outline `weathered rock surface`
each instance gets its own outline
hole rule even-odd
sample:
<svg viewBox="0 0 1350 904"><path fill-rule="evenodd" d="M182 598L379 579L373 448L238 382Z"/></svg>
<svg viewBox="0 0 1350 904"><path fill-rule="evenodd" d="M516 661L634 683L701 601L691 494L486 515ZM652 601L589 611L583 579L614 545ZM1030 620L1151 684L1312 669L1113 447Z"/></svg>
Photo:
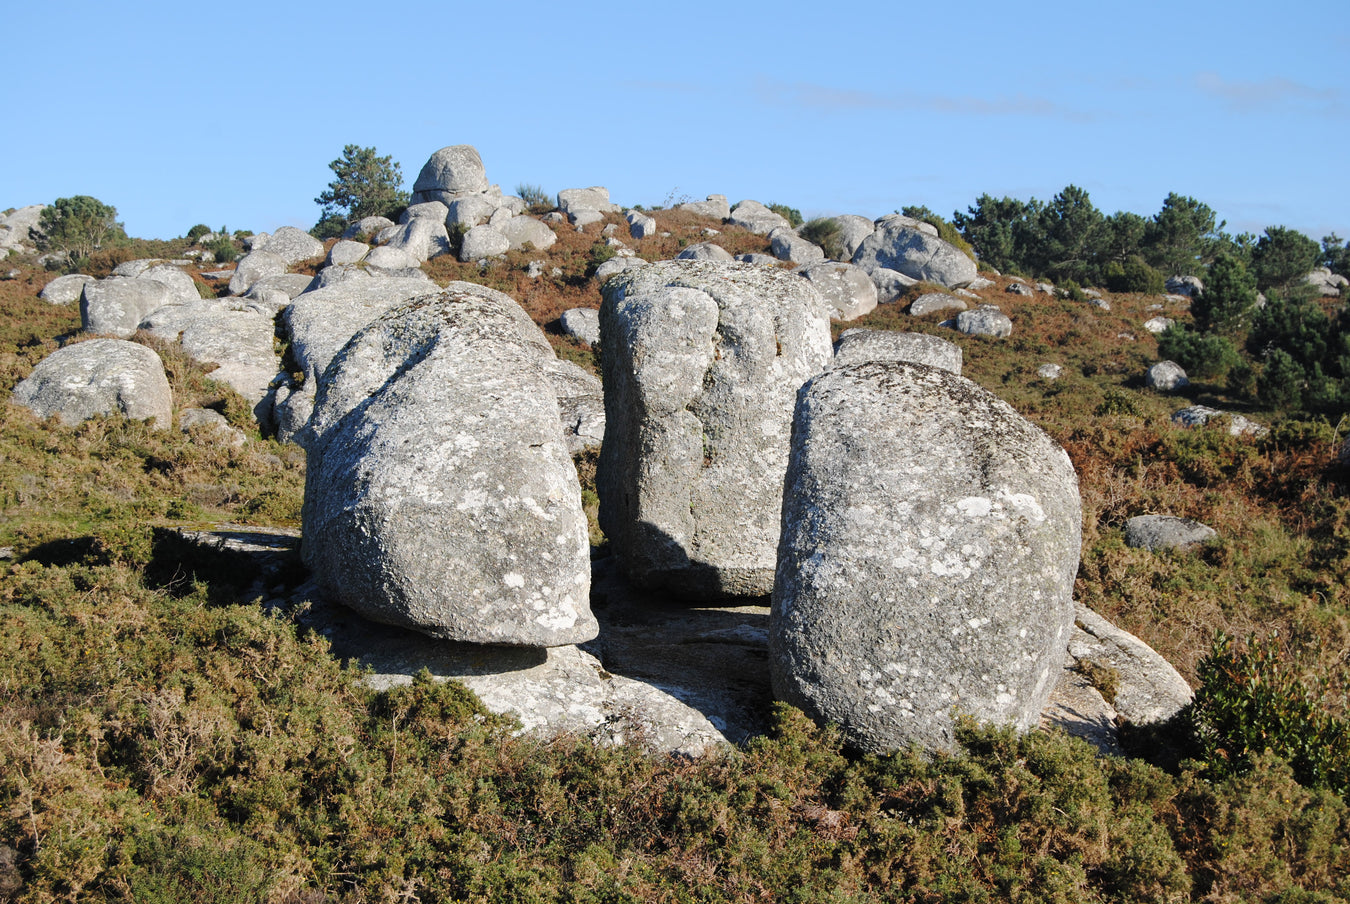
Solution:
<svg viewBox="0 0 1350 904"><path fill-rule="evenodd" d="M41 214L46 205L29 205L15 210L7 215L0 215L0 250L5 251L13 250L24 251L33 250L40 232L39 225Z"/></svg>
<svg viewBox="0 0 1350 904"><path fill-rule="evenodd" d="M933 282L951 288L962 287L974 281L978 276L975 262L954 246L912 225L913 221L906 217L894 215L877 221L876 230L864 240L853 256L853 262L869 270L875 265L891 269L917 280Z"/></svg>
<svg viewBox="0 0 1350 904"><path fill-rule="evenodd" d="M1061 365L1051 363L1047 363L1039 366L1036 373L1039 378L1048 381L1053 381L1058 379L1062 374L1062 369Z"/></svg>
<svg viewBox="0 0 1350 904"><path fill-rule="evenodd" d="M831 218L839 225L839 241L846 259L851 260L863 241L876 230L875 223L868 218L856 215L842 215Z"/></svg>
<svg viewBox="0 0 1350 904"><path fill-rule="evenodd" d="M639 211L631 210L626 212L626 219L630 226L630 236L635 239L644 239L657 234L659 230L657 222L654 218Z"/></svg>
<svg viewBox="0 0 1350 904"><path fill-rule="evenodd" d="M560 210L570 215L580 210L590 210L602 213L609 212L618 212L621 208L611 203L608 189L602 186L593 186L588 188L580 188L564 189L558 192L557 199L557 205Z"/></svg>
<svg viewBox="0 0 1350 904"><path fill-rule="evenodd" d="M594 347L599 347L600 341L599 310L587 308L576 308L565 311L560 318L560 326L566 334L589 344Z"/></svg>
<svg viewBox="0 0 1350 904"><path fill-rule="evenodd" d="M1143 328L1149 332L1155 334L1161 334L1174 325L1175 321L1168 317L1156 316L1144 322Z"/></svg>
<svg viewBox="0 0 1350 904"><path fill-rule="evenodd" d="M463 237L459 257L464 263L505 254L511 247L511 240L488 224L472 227Z"/></svg>
<svg viewBox="0 0 1350 904"><path fill-rule="evenodd" d="M606 422L603 387L599 379L574 363L554 358L544 362L545 371L556 394L563 433L570 454L575 454L587 448L597 448L602 444Z"/></svg>
<svg viewBox="0 0 1350 904"><path fill-rule="evenodd" d="M769 233L772 252L779 260L788 261L801 265L809 265L824 261L825 257L823 250L813 243L799 236L789 228L778 228Z"/></svg>
<svg viewBox="0 0 1350 904"><path fill-rule="evenodd" d="M1073 622L1072 587L1079 560L1081 511L1076 477L1065 451L1003 402L974 384L935 368L893 363L867 363L829 370L805 386L798 400L786 483L770 639L772 679L776 695L822 720L839 724L854 745L868 751L897 750L913 743L933 751L953 746L953 711L1026 730L1036 725L1057 679ZM941 449L941 465L927 465Z"/></svg>
<svg viewBox="0 0 1350 904"><path fill-rule="evenodd" d="M52 304L66 305L79 301L85 283L96 281L95 277L82 274L70 274L57 277L47 284L39 294L40 298Z"/></svg>
<svg viewBox="0 0 1350 904"><path fill-rule="evenodd" d="M1234 436L1245 435L1253 435L1258 436L1268 432L1267 428L1241 415L1225 412L1202 405L1194 405L1179 410L1170 417L1173 423L1189 429L1204 426L1212 419L1218 417L1227 417L1229 421L1229 433Z"/></svg>
<svg viewBox="0 0 1350 904"><path fill-rule="evenodd" d="M655 752L695 755L766 732L772 696L767 669L769 608L756 605L698 608L637 591L621 578L612 555L592 562L592 602L601 626L600 636L580 649L565 647L537 650L452 643L368 620L327 600L312 580L280 591L277 581L296 572L299 532L224 525L216 531L178 530L185 546L179 557L210 560L253 582L240 599L263 599L267 609L289 609L300 624L329 640L334 657L370 671L366 683L378 689L409 682L424 667L438 680L461 680L492 710L517 717L526 731L546 736L561 732L582 733L601 743L633 742L635 733ZM1143 723L1161 717L1184 690L1168 678L1170 667L1140 642L1078 605L1074 632L1042 724L1091 741L1104 753L1119 755L1116 716ZM1110 664L1120 672L1119 713L1081 675L1079 663L1089 660Z"/></svg>
<svg viewBox="0 0 1350 904"><path fill-rule="evenodd" d="M908 289L916 285L918 281L888 268L877 266L863 267L876 286L878 293L878 303L883 304L892 303L898 300L906 294Z"/></svg>
<svg viewBox="0 0 1350 904"><path fill-rule="evenodd" d="M958 297L943 293L925 293L912 301L909 310L910 315L916 317L951 311L960 312L967 310L967 302Z"/></svg>
<svg viewBox="0 0 1350 904"><path fill-rule="evenodd" d="M877 287L865 272L854 265L840 262L827 261L799 269L798 273L813 284L829 307L832 319L844 321L855 319L875 309L877 302Z"/></svg>
<svg viewBox="0 0 1350 904"><path fill-rule="evenodd" d="M360 330L390 309L412 298L438 292L434 283L415 279L366 278L345 282L308 292L298 297L282 315L285 328L291 340L291 352L307 383L316 384L340 349Z"/></svg>
<svg viewBox="0 0 1350 904"><path fill-rule="evenodd" d="M1115 626L1085 606L1075 605L1075 628L1070 639L1064 670L1042 718L1042 727L1059 729L1093 743L1104 754L1123 756L1117 740L1117 731L1121 722L1143 725L1166 721L1190 701L1193 695L1189 686L1176 670L1159 655L1135 636ZM1084 673L1095 668L1113 670L1117 689L1112 699L1107 701Z"/></svg>
<svg viewBox="0 0 1350 904"><path fill-rule="evenodd" d="M344 239L328 250L328 257L324 261L325 265L330 267L337 263L355 263L370 253L370 246L364 242L354 242L350 239Z"/></svg>
<svg viewBox="0 0 1350 904"><path fill-rule="evenodd" d="M406 224L415 218L426 218L444 224L449 216L449 206L439 201L429 201L409 205L400 216L398 224Z"/></svg>
<svg viewBox="0 0 1350 904"><path fill-rule="evenodd" d="M790 229L791 225L787 219L761 203L753 200L743 200L731 211L728 220L731 225L738 226L760 235L766 235L779 228Z"/></svg>
<svg viewBox="0 0 1350 904"><path fill-rule="evenodd" d="M1188 386L1189 382L1186 372L1181 366L1172 361L1164 361L1153 364L1148 370L1145 377L1145 383L1150 388L1166 392L1174 391Z"/></svg>
<svg viewBox="0 0 1350 904"><path fill-rule="evenodd" d="M831 360L828 317L818 293L795 274L738 263L667 261L619 274L604 285L601 324L607 428L597 477L602 527L634 582L696 599L766 594L771 587L792 408L797 389Z"/></svg>
<svg viewBox="0 0 1350 904"><path fill-rule="evenodd" d="M1126 520L1125 541L1128 546L1154 550L1167 548L1184 549L1207 541L1217 536L1216 531L1210 527L1194 520L1169 515L1140 515Z"/></svg>
<svg viewBox="0 0 1350 904"><path fill-rule="evenodd" d="M302 262L322 257L324 253L323 243L298 228L290 226L283 226L276 230L269 239L265 247L266 251L280 258L288 269Z"/></svg>
<svg viewBox="0 0 1350 904"><path fill-rule="evenodd" d="M641 258L625 256L616 256L604 262L597 269L595 275L596 281L602 284L615 274L647 265L647 261Z"/></svg>
<svg viewBox="0 0 1350 904"><path fill-rule="evenodd" d="M1327 267L1321 267L1306 275L1305 281L1312 286L1324 297L1337 297L1343 295L1350 282L1345 276L1334 273Z"/></svg>
<svg viewBox="0 0 1350 904"><path fill-rule="evenodd" d="M499 227L499 231L509 240L509 250L523 250L528 245L539 251L545 250L557 242L557 237L551 228L537 219L527 216L515 216Z"/></svg>
<svg viewBox="0 0 1350 904"><path fill-rule="evenodd" d="M155 311L142 322L141 327L154 335L170 340L177 340L188 354L200 362L219 365L209 374L212 379L225 382L254 404L261 402L280 367L280 357L274 350L275 317L270 311L260 310L237 299L208 299L185 305L168 306Z"/></svg>
<svg viewBox="0 0 1350 904"><path fill-rule="evenodd" d="M489 185L481 158L477 150L469 145L456 145L443 148L434 153L423 166L414 184L414 201L418 203L435 200L452 203L455 198L445 196L459 193L482 192L488 189Z"/></svg>
<svg viewBox="0 0 1350 904"><path fill-rule="evenodd" d="M973 310L961 311L956 318L956 329L969 335L980 335L995 338L1006 338L1011 335L1013 327L1012 320L996 306L984 304Z"/></svg>
<svg viewBox="0 0 1350 904"><path fill-rule="evenodd" d="M731 208L725 195L714 194L707 196L705 201L689 202L679 204L678 209L687 210L702 216L725 221L731 214Z"/></svg>
<svg viewBox="0 0 1350 904"><path fill-rule="evenodd" d="M834 368L869 362L902 362L936 367L958 376L962 371L963 355L960 347L938 337L926 334L854 328L843 332L836 343L834 358L830 366Z"/></svg>
<svg viewBox="0 0 1350 904"><path fill-rule="evenodd" d="M172 419L172 395L162 362L154 351L139 344L118 339L96 339L66 346L43 359L13 390L13 400L43 418L57 416L65 425L73 425L94 416L120 414L132 419L154 419L155 429L168 429Z"/></svg>
<svg viewBox="0 0 1350 904"><path fill-rule="evenodd" d="M447 229L443 220L433 218L419 217L411 219L406 223L381 232L377 239L383 246L406 252L415 262L420 263L450 251L450 243Z"/></svg>
<svg viewBox="0 0 1350 904"><path fill-rule="evenodd" d="M396 225L390 220L381 216L372 216L362 218L348 226L341 238L346 239L372 238L383 230Z"/></svg>
<svg viewBox="0 0 1350 904"><path fill-rule="evenodd" d="M732 256L729 252L717 245L710 242L704 242L687 246L678 253L676 260L726 262L732 261Z"/></svg>
<svg viewBox="0 0 1350 904"><path fill-rule="evenodd" d="M234 295L243 295L259 280L268 276L285 273L288 268L284 259L266 250L252 251L239 260L229 282L229 294Z"/></svg>
<svg viewBox="0 0 1350 904"><path fill-rule="evenodd" d="M128 277L112 276L105 279L88 282L83 286L80 302L82 327L86 332L108 334L123 338L131 336L138 327L142 319L151 312L171 302L172 296L167 286L160 282Z"/></svg>
<svg viewBox="0 0 1350 904"><path fill-rule="evenodd" d="M576 473L564 439L555 394L544 365L554 357L546 338L516 303L503 294L475 286L473 291L453 288L400 305L357 334L335 359L320 386L308 442L303 553L327 593L367 617L449 640L531 646L557 646L593 639L598 628L589 608L589 539Z"/></svg>

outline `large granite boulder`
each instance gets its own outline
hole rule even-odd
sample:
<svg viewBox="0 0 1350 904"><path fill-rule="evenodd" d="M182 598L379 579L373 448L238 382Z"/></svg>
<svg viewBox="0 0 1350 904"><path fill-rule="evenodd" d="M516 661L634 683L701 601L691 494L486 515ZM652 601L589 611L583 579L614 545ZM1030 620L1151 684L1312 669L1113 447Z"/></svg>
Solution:
<svg viewBox="0 0 1350 904"><path fill-rule="evenodd" d="M976 263L958 248L917 227L910 218L894 215L879 220L874 231L859 246L853 257L853 262L869 270L877 266L897 271L913 279L935 283L950 288L963 287L978 278Z"/></svg>
<svg viewBox="0 0 1350 904"><path fill-rule="evenodd" d="M85 284L96 281L95 277L82 274L70 274L57 277L47 284L38 295L41 299L51 304L66 305L79 301Z"/></svg>
<svg viewBox="0 0 1350 904"><path fill-rule="evenodd" d="M611 203L608 189L602 186L594 186L587 188L564 189L558 192L557 205L559 209L570 216L580 211L595 211L600 213L617 212L622 209Z"/></svg>
<svg viewBox="0 0 1350 904"><path fill-rule="evenodd" d="M80 299L82 327L87 332L113 335L122 338L130 337L149 313L172 302L173 298L169 288L161 282L133 277L111 276L107 278L84 283Z"/></svg>
<svg viewBox="0 0 1350 904"><path fill-rule="evenodd" d="M934 314L945 314L949 312L962 312L968 308L967 301L950 294L933 292L921 295L912 301L909 308L909 312L911 316L919 317Z"/></svg>
<svg viewBox="0 0 1350 904"><path fill-rule="evenodd" d="M685 247L676 255L676 260L724 262L728 262L733 259L731 253L711 242L702 242Z"/></svg>
<svg viewBox="0 0 1350 904"><path fill-rule="evenodd" d="M381 216L371 216L362 218L348 226L342 234L342 238L347 240L372 238L385 229L395 225L391 220Z"/></svg>
<svg viewBox="0 0 1350 904"><path fill-rule="evenodd" d="M705 201L685 202L677 205L677 209L689 211L698 215L720 220L725 220L730 216L731 210L726 195L713 194L707 196Z"/></svg>
<svg viewBox="0 0 1350 904"><path fill-rule="evenodd" d="M480 225L472 228L465 233L462 239L459 257L460 261L467 262L502 255L511 249L511 240L496 229L489 225Z"/></svg>
<svg viewBox="0 0 1350 904"><path fill-rule="evenodd" d="M418 217L407 220L407 222L381 232L377 238L382 246L403 251L418 263L449 252L451 247L447 228L443 219L425 217Z"/></svg>
<svg viewBox="0 0 1350 904"><path fill-rule="evenodd" d="M169 304L191 304L202 299L195 282L190 275L179 267L165 262L160 262L145 269L137 278L153 280L164 284L170 293Z"/></svg>
<svg viewBox="0 0 1350 904"><path fill-rule="evenodd" d="M332 364L321 386L312 422L305 495L303 556L329 595L368 617L445 639L491 644L554 646L591 640L599 629L589 610L589 538L577 477L562 431L556 395L544 365L554 357L546 338L514 301L496 291L452 288L399 305L353 337Z"/></svg>
<svg viewBox="0 0 1350 904"><path fill-rule="evenodd" d="M1025 730L1035 726L1056 681L1073 624L1072 588L1079 558L1081 511L1076 477L1066 452L1006 404L975 384L936 368L898 363L865 363L830 370L804 386L797 404L785 490L770 634L772 679L776 695L822 721L838 723L854 746L867 751L893 751L915 744L930 750L951 749L956 713Z"/></svg>
<svg viewBox="0 0 1350 904"><path fill-rule="evenodd" d="M796 272L813 284L829 307L832 319L846 321L855 319L876 309L878 295L876 286L862 269L848 263L825 261L801 268Z"/></svg>
<svg viewBox="0 0 1350 904"><path fill-rule="evenodd" d="M288 268L305 261L320 258L324 255L323 243L298 228L290 226L283 226L275 231L266 243L265 250L281 258Z"/></svg>
<svg viewBox="0 0 1350 904"><path fill-rule="evenodd" d="M66 425L73 425L97 415L123 415L131 419L154 419L155 429L168 429L172 419L172 395L162 362L154 351L142 345L119 339L96 339L67 346L46 357L13 390L13 400L44 418L56 416Z"/></svg>
<svg viewBox="0 0 1350 904"><path fill-rule="evenodd" d="M803 266L823 262L825 258L824 252L819 246L798 235L791 228L778 228L769 233L772 253L778 260L789 261Z"/></svg>
<svg viewBox="0 0 1350 904"><path fill-rule="evenodd" d="M836 368L866 362L901 362L925 365L942 369L957 376L962 375L963 353L960 347L941 338L927 334L854 328L843 332L835 345L835 354L831 366Z"/></svg>
<svg viewBox="0 0 1350 904"><path fill-rule="evenodd" d="M607 425L597 473L601 525L631 581L695 599L764 595L771 589L792 408L798 388L831 360L828 316L823 302L808 282L788 272L739 263L665 261L619 274L605 283L600 317Z"/></svg>
<svg viewBox="0 0 1350 904"><path fill-rule="evenodd" d="M1012 320L995 305L983 304L973 310L963 311L957 315L955 323L956 329L965 334L987 336L993 338L1006 338L1011 335L1013 327Z"/></svg>
<svg viewBox="0 0 1350 904"><path fill-rule="evenodd" d="M753 200L743 200L731 211L727 221L731 224L761 235L767 235L779 228L791 229L791 225L787 219L761 203Z"/></svg>
<svg viewBox="0 0 1350 904"><path fill-rule="evenodd" d="M848 260L852 260L853 256L864 240L874 232L876 227L874 221L865 217L856 215L842 215L831 218L839 227L838 240Z"/></svg>
<svg viewBox="0 0 1350 904"><path fill-rule="evenodd" d="M544 250L556 243L557 237L553 230L540 220L527 216L515 216L496 228L507 238L510 244L508 250L524 250L527 245L538 251Z"/></svg>
<svg viewBox="0 0 1350 904"><path fill-rule="evenodd" d="M457 145L443 148L434 153L423 166L414 184L412 200L416 203L439 201L449 205L461 195L488 191L489 185L481 158L477 150L469 145Z"/></svg>
<svg viewBox="0 0 1350 904"><path fill-rule="evenodd" d="M0 215L0 251L16 250L22 252L33 250L40 233L39 225L42 211L46 205L29 205L15 210L7 215Z"/></svg>
<svg viewBox="0 0 1350 904"><path fill-rule="evenodd" d="M226 383L255 405L262 401L280 367L280 357L274 349L275 328L274 315L268 308L261 309L237 299L208 299L188 304L163 307L150 315L141 323L141 328L161 338L178 341L189 355L200 362L218 365L209 375L212 379Z"/></svg>
<svg viewBox="0 0 1350 904"><path fill-rule="evenodd" d="M288 266L283 258L265 249L251 252L240 259L230 280L228 290L231 295L243 295L257 282L265 277L287 272Z"/></svg>

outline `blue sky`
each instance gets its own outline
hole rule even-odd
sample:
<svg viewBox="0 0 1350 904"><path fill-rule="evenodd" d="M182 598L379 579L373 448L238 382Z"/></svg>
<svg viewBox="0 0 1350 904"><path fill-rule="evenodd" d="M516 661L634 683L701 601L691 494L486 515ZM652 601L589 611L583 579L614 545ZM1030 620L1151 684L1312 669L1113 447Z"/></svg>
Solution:
<svg viewBox="0 0 1350 904"><path fill-rule="evenodd" d="M808 216L841 213L881 216L907 204L923 204L948 217L984 193L1048 199L1070 182L1086 189L1102 212L1156 213L1169 191L1190 195L1212 206L1233 233L1284 224L1316 237L1350 233L1350 14L1342 0L1305 2L965 3L574 3L272 2L98 4L54 1L19 4L4 14L4 67L10 71L0 152L0 209L86 193L114 205L132 235L166 238L184 234L194 223L258 230L313 225L333 161L347 143L374 147L400 163L408 187L429 155L444 145L476 145L491 179L510 193L522 182L549 190L605 184L616 203L655 205L673 195L699 199L710 193L790 204Z"/></svg>

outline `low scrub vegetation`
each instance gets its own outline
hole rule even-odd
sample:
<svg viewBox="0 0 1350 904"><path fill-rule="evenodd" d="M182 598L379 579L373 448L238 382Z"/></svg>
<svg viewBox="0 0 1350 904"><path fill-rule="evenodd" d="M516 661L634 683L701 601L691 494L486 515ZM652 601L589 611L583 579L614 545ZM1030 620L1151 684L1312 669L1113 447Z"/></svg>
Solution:
<svg viewBox="0 0 1350 904"><path fill-rule="evenodd" d="M1112 293L1108 312L1062 296L1009 296L1004 277L982 293L1015 319L1014 336L994 342L907 317L903 301L837 326L933 332L963 347L966 374L1039 424L1067 449L1079 475L1085 519L1076 598L1151 643L1199 689L1196 703L1172 724L1124 738L1130 757L1107 757L1055 731L1021 736L967 724L951 756L859 756L793 708L777 708L769 735L704 759L663 758L570 736L544 741L489 713L464 688L420 677L409 686L376 693L333 657L325 641L248 594L245 577L184 555L169 528L227 521L296 528L304 479L303 453L258 436L245 403L172 346L141 336L164 356L178 405L207 405L250 433L242 447L108 417L72 427L39 420L7 399L14 384L79 328L79 312L36 300L51 274L27 263L0 292L0 581L0 902L62 900L336 902L379 901L995 901L1330 902L1350 898L1350 825L1345 650L1350 647L1350 474L1336 459L1348 422L1227 386L1234 368L1197 381L1180 398L1145 390L1140 375L1169 342L1221 360L1211 334L1247 351L1247 340L1201 329L1177 308L1165 310L1187 329L1158 339L1139 328L1160 301L1150 287ZM595 354L557 331L562 310L600 304L594 271L612 214L544 251L513 252L485 267L441 256L424 267L439 282L467 278L519 299L562 354L594 370ZM1219 539L1193 552L1153 553L1124 545L1124 521L1150 511L1196 518L1218 529ZM629 243L647 259L671 257L713 225L730 252L766 251L766 238L680 211L656 211L663 235ZM1272 427L1264 437L1232 437L1220 421L1190 432L1170 423L1171 412L1195 402L1243 413ZM175 257L186 241L119 246L114 256ZM594 455L579 458L587 505L594 509ZM1105 693L1119 676L1085 665ZM1035 376L1045 362L1062 365L1057 381Z"/></svg>

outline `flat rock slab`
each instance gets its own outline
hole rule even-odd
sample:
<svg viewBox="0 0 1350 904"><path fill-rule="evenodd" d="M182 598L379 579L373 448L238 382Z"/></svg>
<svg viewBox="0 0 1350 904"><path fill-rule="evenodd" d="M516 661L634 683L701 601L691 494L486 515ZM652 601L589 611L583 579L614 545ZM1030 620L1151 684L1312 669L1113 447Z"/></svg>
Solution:
<svg viewBox="0 0 1350 904"><path fill-rule="evenodd" d="M407 683L424 667L440 680L459 680L471 688L492 712L516 716L524 729L550 734L573 730L613 743L632 739L635 726L653 752L695 754L723 743L739 743L767 731L772 697L768 673L768 607L699 608L635 589L623 580L610 557L593 562L592 608L601 625L599 638L581 646L548 650L456 644L374 622L325 599L315 584L307 581L275 593L278 582L299 577L299 531L223 524L212 529L182 528L173 533L199 557L212 559L253 583L243 599L263 598L269 606L291 611L300 624L328 638L334 656L353 666L371 668L368 684L379 689ZM1075 606L1075 629L1054 691L1040 724L1086 740L1105 754L1120 755L1116 717L1142 722L1164 718L1191 697L1189 687L1156 652L1083 606ZM1114 707L1076 668L1082 659L1093 659L1121 671Z"/></svg>

